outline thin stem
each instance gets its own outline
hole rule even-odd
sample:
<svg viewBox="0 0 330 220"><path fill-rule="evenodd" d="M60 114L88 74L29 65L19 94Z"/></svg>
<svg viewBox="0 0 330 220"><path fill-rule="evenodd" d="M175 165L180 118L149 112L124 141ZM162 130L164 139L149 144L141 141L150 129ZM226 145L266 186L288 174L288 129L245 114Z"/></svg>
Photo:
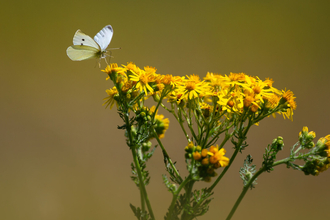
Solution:
<svg viewBox="0 0 330 220"><path fill-rule="evenodd" d="M208 190L209 190L210 193L213 189L218 183L225 174L229 168L236 157L241 145L245 139L247 133L251 125L250 123L249 123L245 130L242 132L241 126L240 129L241 132L240 132L242 136L241 137L237 143L235 147L235 150L229 162L228 166L225 167L225 168L220 175ZM233 131L233 135L234 133L236 131ZM242 124L241 125L242 127Z"/></svg>
<svg viewBox="0 0 330 220"><path fill-rule="evenodd" d="M214 136L211 141L209 141L205 147L206 148L207 148L217 141L219 137L220 134L224 132L229 130L234 124L233 122L232 124L227 127L226 128L226 129L220 131L215 135Z"/></svg>
<svg viewBox="0 0 330 220"><path fill-rule="evenodd" d="M225 167L223 171L222 171L220 175L212 185L212 186L208 188L208 190L210 193L222 178L230 167L235 158L236 157L239 150L239 148L236 148L236 149L233 154L229 162L228 166Z"/></svg>
<svg viewBox="0 0 330 220"><path fill-rule="evenodd" d="M236 202L231 211L227 217L226 220L230 220L235 212L240 203L244 197L247 191L250 187L250 186L257 177L266 170L265 167L262 167L249 181L243 188L242 192Z"/></svg>
<svg viewBox="0 0 330 220"><path fill-rule="evenodd" d="M227 217L226 220L230 220L234 214L240 203L244 197L247 191L250 187L251 185L260 174L266 171L266 167L264 165L258 172L253 175L253 176L243 188L243 189L239 197L236 202L231 211ZM273 163L272 167L274 167L281 164L284 164L291 160L290 158L286 158L281 160L280 160Z"/></svg>
<svg viewBox="0 0 330 220"><path fill-rule="evenodd" d="M160 97L156 107L155 106L155 110L152 116L152 118L154 118L160 105L164 106L162 103L162 101L164 98L171 90L166 90L168 91L164 90L163 91L161 94L161 97Z"/></svg>
<svg viewBox="0 0 330 220"><path fill-rule="evenodd" d="M297 147L299 148L294 152L294 155L298 153L302 148L302 146Z"/></svg>
<svg viewBox="0 0 330 220"><path fill-rule="evenodd" d="M189 142L191 141L188 134L187 133L185 128L184 127L184 126L182 122L183 122L182 116L181 114L177 116L173 110L173 113L172 113L176 119L179 123L181 128L184 133L187 140Z"/></svg>
<svg viewBox="0 0 330 220"><path fill-rule="evenodd" d="M167 152L159 138L156 131L154 127L153 128L152 130L155 137L163 152L167 158L171 166L178 178L182 181L182 179L179 173L174 165Z"/></svg>
<svg viewBox="0 0 330 220"><path fill-rule="evenodd" d="M178 112L180 116L178 117L183 118L181 117L181 113L183 114L187 122L189 128L191 132L191 133L193 136L195 140L195 141L199 141L198 140L194 131L192 125L190 118L188 118L187 114L185 112L182 108L179 108L179 112Z"/></svg>

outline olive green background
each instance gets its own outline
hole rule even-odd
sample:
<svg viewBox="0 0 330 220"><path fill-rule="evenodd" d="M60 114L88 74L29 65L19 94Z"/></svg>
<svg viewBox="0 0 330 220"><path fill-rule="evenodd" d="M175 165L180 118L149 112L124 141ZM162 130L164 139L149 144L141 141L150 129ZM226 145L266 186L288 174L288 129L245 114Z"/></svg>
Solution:
<svg viewBox="0 0 330 220"><path fill-rule="evenodd" d="M156 67L158 73L179 75L198 74L203 77L208 71L217 73L244 72L264 79L268 77L275 79L274 87L292 90L297 97L297 108L292 122L281 117L266 119L252 128L248 137L249 147L238 157L221 183L216 189L208 213L199 219L225 219L242 189L242 183L238 171L247 154L252 154L256 165L260 168L264 148L277 136L284 137L285 147L279 154L279 159L289 156L289 149L297 140L299 131L305 126L317 133L317 139L330 133L329 125L330 37L329 25L330 21L328 1L163 1L19 1L11 3L2 1L0 11L1 42L0 59L1 72L0 101L0 220L77 220L134 219L128 203L139 206L139 191L130 178L131 153L125 144L124 133L116 127L123 124L115 109L110 111L102 106L105 90L112 86L110 81L105 81L106 75L100 71L95 60L73 62L66 56L66 48L72 44L72 37L78 28L92 37L107 24L112 24L114 34L110 47L123 47L112 52L112 61L122 65L132 60L141 68L148 65ZM301 172L279 166L273 172L260 175L255 190L249 191L232 219L329 219L330 215L328 211L330 170L316 177L306 176ZM162 182L161 174L165 173L161 151L157 149L148 166L152 179L147 189L157 219L163 219L172 197ZM187 174L184 161L184 148L187 144L176 122L164 111L160 111L172 121L163 142L182 174ZM233 153L232 145L225 146L228 157ZM207 187L210 183L197 183L196 188Z"/></svg>

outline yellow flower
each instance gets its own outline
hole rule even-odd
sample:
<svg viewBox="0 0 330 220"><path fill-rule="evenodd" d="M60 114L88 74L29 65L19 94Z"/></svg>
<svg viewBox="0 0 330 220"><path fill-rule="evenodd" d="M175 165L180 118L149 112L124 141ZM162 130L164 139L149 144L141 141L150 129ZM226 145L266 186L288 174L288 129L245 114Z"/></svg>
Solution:
<svg viewBox="0 0 330 220"><path fill-rule="evenodd" d="M191 100L195 98L197 98L201 96L205 96L209 94L208 91L209 87L207 83L204 81L200 81L199 76L195 75L190 75L192 76L186 76L189 78L184 80L183 84L179 85L177 88L177 93L181 93L182 95L180 99L184 99Z"/></svg>
<svg viewBox="0 0 330 220"><path fill-rule="evenodd" d="M155 129L157 133L159 138L161 139L164 138L166 130L169 128L169 120L168 118L164 118L164 115L156 115L155 118L156 127Z"/></svg>
<svg viewBox="0 0 330 220"><path fill-rule="evenodd" d="M160 139L164 138L165 135L164 135L166 131L169 127L169 120L168 118L164 118L164 115L157 115L158 109L155 116L155 129L157 134ZM156 106L152 106L150 109L150 113L154 113L155 111ZM188 145L189 147L189 144L193 146L193 144L191 141Z"/></svg>
<svg viewBox="0 0 330 220"><path fill-rule="evenodd" d="M155 67L151 67L148 66L144 67L145 72L148 73L155 74L157 69Z"/></svg>
<svg viewBox="0 0 330 220"><path fill-rule="evenodd" d="M180 84L182 84L183 80L183 77L178 76L174 76L174 77L171 75L168 74L162 77L162 83L165 85L171 85L172 87L173 88L174 88Z"/></svg>
<svg viewBox="0 0 330 220"><path fill-rule="evenodd" d="M276 94L272 94L271 96L263 97L264 100L267 101L265 106L267 107L265 108L273 109L278 106L280 99L280 97Z"/></svg>
<svg viewBox="0 0 330 220"><path fill-rule="evenodd" d="M244 103L244 107L250 107L251 104L255 101L254 94L252 91L251 93L246 90L244 93L245 95L243 103Z"/></svg>
<svg viewBox="0 0 330 220"><path fill-rule="evenodd" d="M231 81L245 81L246 77L247 76L243 73L233 73L231 72L229 76L228 76Z"/></svg>
<svg viewBox="0 0 330 220"><path fill-rule="evenodd" d="M296 102L294 100L297 98L295 97L294 96L294 95L292 91L288 90L287 91L283 91L283 93L282 98L286 100L286 102L290 105L290 109L291 107L294 111L296 108Z"/></svg>
<svg viewBox="0 0 330 220"><path fill-rule="evenodd" d="M108 74L108 77L105 79L107 80L111 78L109 77L112 72L117 72L121 70L123 68L118 67L117 63L112 63L112 64L105 66L107 67L103 70L100 71L104 72Z"/></svg>
<svg viewBox="0 0 330 220"><path fill-rule="evenodd" d="M234 112L241 113L243 109L244 103L243 99L243 95L238 86L235 89L229 92L228 90L224 90L224 89L219 92L218 95L219 100L218 103L222 108L222 110L227 110L227 112Z"/></svg>
<svg viewBox="0 0 330 220"><path fill-rule="evenodd" d="M139 68L132 62L128 63L125 67L125 65L122 65L126 68L124 69L135 72L138 72Z"/></svg>
<svg viewBox="0 0 330 220"><path fill-rule="evenodd" d="M218 161L217 165L216 166L216 167L220 166L223 167L228 166L229 162L229 158L224 156L226 152L227 151L223 148L221 148L217 153L215 156Z"/></svg>
<svg viewBox="0 0 330 220"><path fill-rule="evenodd" d="M227 166L229 163L229 158L225 157L226 150L223 148L219 149L218 145L215 146L211 145L209 152L207 149L203 149L201 153L201 155L204 159L202 160L202 164L205 165L209 164L209 163L213 164L213 167L216 168Z"/></svg>
<svg viewBox="0 0 330 220"><path fill-rule="evenodd" d="M112 70L110 66L108 64L105 69L100 71L107 73L108 75L111 74Z"/></svg>
<svg viewBox="0 0 330 220"><path fill-rule="evenodd" d="M108 78L107 76L106 80L110 79L110 75L114 72L115 72L122 75L125 79L127 77L125 73L126 69L121 67L118 67L117 63L112 63L109 65L107 65L105 69L100 71L107 73L108 74ZM118 80L117 78L117 82L118 84Z"/></svg>
<svg viewBox="0 0 330 220"><path fill-rule="evenodd" d="M106 105L107 108L109 105L111 110L115 102L117 105L117 103L114 98L116 94L117 96L118 92L117 89L118 88L114 87L111 89L106 90L106 92L108 95L108 97L103 99L107 101L102 105Z"/></svg>
<svg viewBox="0 0 330 220"><path fill-rule="evenodd" d="M295 98L293 92L289 90L285 91L283 90L282 100L283 99L284 99L288 105L287 104L288 108L287 107L286 112L281 112L284 118L286 117L292 121L293 121L293 110L295 110L297 106L295 100Z"/></svg>
<svg viewBox="0 0 330 220"><path fill-rule="evenodd" d="M153 92L154 91L152 87L149 84L153 77L153 72L148 72L147 74L144 70L138 69L135 71L131 70L132 75L130 75L130 80L136 82L137 82L136 87L138 89L141 91L144 91L147 96L147 91Z"/></svg>

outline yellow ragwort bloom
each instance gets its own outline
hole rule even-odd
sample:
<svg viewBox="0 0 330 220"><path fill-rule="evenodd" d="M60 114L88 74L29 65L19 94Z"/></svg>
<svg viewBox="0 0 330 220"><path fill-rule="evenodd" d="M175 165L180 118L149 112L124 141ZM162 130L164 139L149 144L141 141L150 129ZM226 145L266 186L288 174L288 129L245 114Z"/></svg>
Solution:
<svg viewBox="0 0 330 220"><path fill-rule="evenodd" d="M111 110L115 102L117 106L117 103L114 98L114 96L118 94L117 88L115 87L114 86L111 90L111 88L106 90L106 92L108 95L108 97L103 99L107 101L102 105L106 105L111 107L110 108Z"/></svg>
<svg viewBox="0 0 330 220"><path fill-rule="evenodd" d="M138 89L141 91L144 91L147 96L147 91L154 92L153 88L148 84L153 80L154 77L153 72L148 72L148 73L143 70L139 69L138 69L135 71L131 70L132 75L129 76L131 81L137 82L136 87Z"/></svg>
<svg viewBox="0 0 330 220"><path fill-rule="evenodd" d="M200 81L199 76L197 75L193 75L189 76L186 76L189 78L184 80L182 84L178 86L176 91L177 93L181 93L182 95L180 99L181 101L182 99L191 100L197 98L201 96L205 96L209 94L208 90L209 88L208 84L204 81Z"/></svg>
<svg viewBox="0 0 330 220"><path fill-rule="evenodd" d="M293 110L295 110L297 106L295 101L296 97L295 98L293 92L289 90L285 91L283 89L283 93L282 97L287 103L289 108L285 111L287 112L281 112L285 120L285 116L286 117L292 121L293 121Z"/></svg>

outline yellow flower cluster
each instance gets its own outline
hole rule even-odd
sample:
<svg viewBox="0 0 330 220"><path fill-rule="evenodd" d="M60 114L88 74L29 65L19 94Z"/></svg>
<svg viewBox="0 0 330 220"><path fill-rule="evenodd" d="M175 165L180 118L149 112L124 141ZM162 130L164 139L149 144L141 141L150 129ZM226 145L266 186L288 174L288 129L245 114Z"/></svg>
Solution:
<svg viewBox="0 0 330 220"><path fill-rule="evenodd" d="M246 108L253 112L257 112L263 109L275 109L286 118L292 119L293 112L296 108L296 104L294 95L291 90L285 91L280 91L272 86L273 82L271 79L261 80L257 77L253 77L242 73L231 73L227 76L208 72L202 81L198 75L192 75L184 77L168 75L163 75L156 73L156 68L147 66L141 69L131 62L119 68L117 64L112 64L102 71L107 73L110 79L114 75L116 76L111 79L116 81L123 93L129 93L129 97L133 98L143 92L145 99L153 95L159 94L166 88L171 90L166 97L169 102L175 102L188 108L193 106L202 109L211 109L216 106L217 111L225 111L230 114L232 113L239 114L243 113ZM113 95L114 91L111 92L109 96Z"/></svg>
<svg viewBox="0 0 330 220"><path fill-rule="evenodd" d="M189 142L185 149L187 158L195 160L197 162L196 166L198 167L199 171L199 175L206 181L210 181L210 178L216 175L215 170L216 169L220 167L224 167L228 166L229 162L229 158L225 156L226 150L223 148L219 149L218 145L214 146L213 144L209 149L203 149L199 146L195 147L193 143Z"/></svg>
<svg viewBox="0 0 330 220"><path fill-rule="evenodd" d="M329 168L330 166L330 135L328 135L324 137L321 137L318 141L316 145L320 146L321 153L320 151L321 156L323 156L324 156L323 162L322 160L317 160L316 173L317 176L320 172L323 172ZM322 150L325 153L322 155Z"/></svg>
<svg viewBox="0 0 330 220"><path fill-rule="evenodd" d="M193 154L193 158L198 161L201 161L202 165L208 166L206 165L212 164L214 168L224 167L228 165L229 161L229 158L225 157L226 150L223 148L222 147L219 151L218 145L214 146L211 146L209 150L205 149L203 149L200 153L197 149Z"/></svg>
<svg viewBox="0 0 330 220"><path fill-rule="evenodd" d="M155 129L157 134L160 139L164 138L166 130L169 128L169 120L168 118L164 118L164 115L160 114L161 115L157 114L159 112L157 111L156 110L155 121ZM150 110L152 113L155 111L155 106L152 106Z"/></svg>
<svg viewBox="0 0 330 220"><path fill-rule="evenodd" d="M316 136L315 132L313 131L308 132L308 127L305 126L301 132L299 134L299 141L303 149L311 149L312 156L311 154L306 161L305 165L302 168L302 169L306 175L310 174L316 176L330 167L330 135L328 135L319 139L315 145L313 141L313 140Z"/></svg>

